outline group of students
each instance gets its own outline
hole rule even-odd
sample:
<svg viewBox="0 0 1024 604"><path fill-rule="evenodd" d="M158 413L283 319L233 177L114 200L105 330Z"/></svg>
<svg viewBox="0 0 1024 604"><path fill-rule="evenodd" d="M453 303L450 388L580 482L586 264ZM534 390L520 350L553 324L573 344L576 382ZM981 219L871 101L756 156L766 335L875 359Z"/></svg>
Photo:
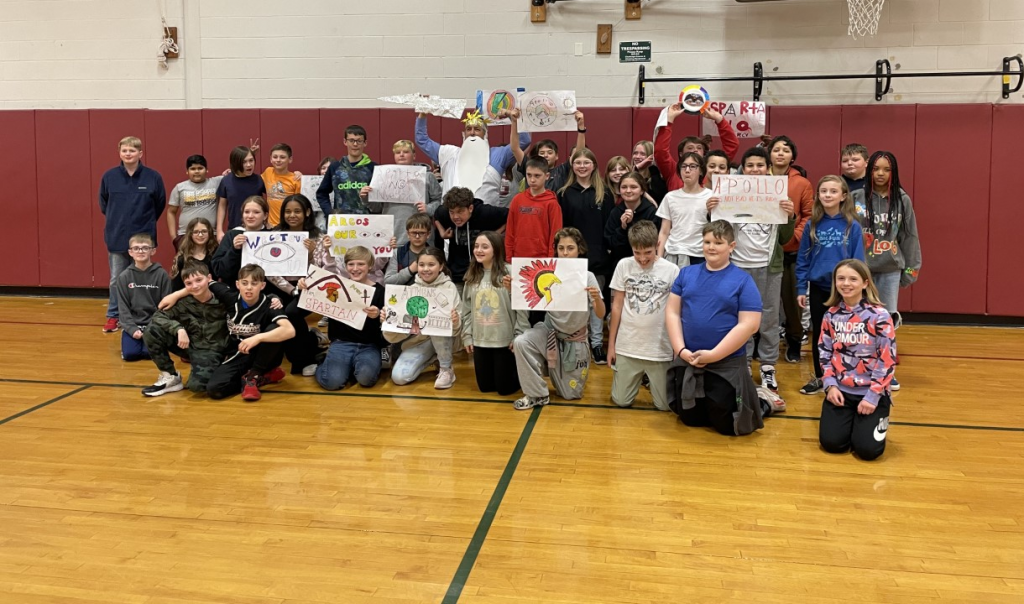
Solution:
<svg viewBox="0 0 1024 604"><path fill-rule="evenodd" d="M417 205L367 203L373 163L365 153L366 131L356 125L345 130L347 156L320 165L325 175L315 205L298 191L287 145L275 145L260 193L236 202L237 182L254 176L253 150L240 146L231 155L232 172L213 184L201 155L187 159L188 180L174 188L169 223L178 251L169 276L151 262L155 239L141 228L127 247L134 266L116 277L115 292L122 308L124 359L152 357L162 374L144 393L153 396L184 388L169 353L178 353L193 364L187 387L218 398L242 391L244 400L258 400L260 387L285 378L280 365L286 355L295 374L313 376L324 389L338 389L353 381L371 387L387 365L396 384L409 384L432 365L438 366L435 388L450 388L455 381L451 359L460 347L472 356L478 389L508 395L522 390L517 410L549 403L550 384L562 399L581 399L592 363L613 365L612 402L631 406L642 384L649 386L656 408L675 411L687 425L706 425L726 434L745 434L761 427L765 416L785 409L773 370L779 355L780 303L786 311L787 360L800 361L801 308L811 309L815 377L801 392L824 392L821 443L830 452L852 448L865 458L876 458L884 448L896 356L893 318L898 288L915 280L921 262L911 201L900 186L895 156L854 145L843 148L843 175L822 177L815 191L794 163L797 146L784 135L745 152L738 165L741 174L787 174L791 199L780 204L791 219L784 225L738 224L708 220L719 200L711 195L709 175L728 173L737 145L727 121L713 112L725 150L711 150L705 139L685 138L674 157L665 151L679 106L672 106L653 142L638 142L630 159L613 157L602 179L593 153L586 148L583 115L578 113L579 136L569 161L559 164L557 144L546 140L532 145L513 128L511 145L491 150L491 166L510 178L487 195L428 177L427 198ZM267 278L258 265L240 266L244 232L269 229L308 231L310 263L375 288L361 331L331 320L326 335L306 325L308 313L297 306L304 279ZM589 311L531 313L511 310L509 261L515 257L588 258ZM444 288L455 301L452 336L409 336L380 331L385 283ZM343 259L332 258L321 224L327 213L404 213L404 225L390 258L375 258L365 247L350 248ZM417 120L417 144L436 163L444 150L426 135L425 120ZM415 150L411 140L394 144L395 163L411 164ZM108 172L142 172L143 165L126 161L125 139L121 146L122 165ZM486 137L486 124L469 121L465 131ZM751 359L760 360L760 387L752 380ZM606 310L609 343L603 348Z"/></svg>

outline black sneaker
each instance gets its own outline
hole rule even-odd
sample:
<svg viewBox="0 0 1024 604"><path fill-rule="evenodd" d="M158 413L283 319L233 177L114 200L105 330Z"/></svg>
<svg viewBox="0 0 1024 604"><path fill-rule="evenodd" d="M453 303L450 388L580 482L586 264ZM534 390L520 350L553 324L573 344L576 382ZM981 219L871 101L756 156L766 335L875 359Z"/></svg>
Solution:
<svg viewBox="0 0 1024 604"><path fill-rule="evenodd" d="M607 365L607 360L606 355L604 351L603 346L600 345L592 347L592 357L594 362L599 365Z"/></svg>
<svg viewBox="0 0 1024 604"><path fill-rule="evenodd" d="M816 394L822 391L823 387L823 383L821 379L813 378L799 390L801 394L810 395Z"/></svg>
<svg viewBox="0 0 1024 604"><path fill-rule="evenodd" d="M802 359L801 351L799 344L791 341L787 341L787 347L785 356L785 360L790 363L800 363Z"/></svg>

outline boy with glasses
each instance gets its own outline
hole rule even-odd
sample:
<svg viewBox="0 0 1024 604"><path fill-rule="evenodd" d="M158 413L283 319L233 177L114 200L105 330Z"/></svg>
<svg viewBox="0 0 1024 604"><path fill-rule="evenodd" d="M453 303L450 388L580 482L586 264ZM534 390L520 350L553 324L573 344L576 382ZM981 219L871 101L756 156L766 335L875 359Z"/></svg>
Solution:
<svg viewBox="0 0 1024 604"><path fill-rule="evenodd" d="M326 216L333 214L371 214L367 200L369 183L372 179L373 169L376 164L364 152L367 140L366 130L360 125L351 125L345 129L345 143L347 155L336 161L331 163L316 194L317 201ZM333 206L330 197L332 190L335 196Z"/></svg>
<svg viewBox="0 0 1024 604"><path fill-rule="evenodd" d="M385 284L408 285L413 284L416 274L418 257L426 249L428 240L431 233L432 221L430 215L423 213L418 213L413 215L406 220L406 227L407 241L394 249L384 277Z"/></svg>
<svg viewBox="0 0 1024 604"><path fill-rule="evenodd" d="M139 233L132 236L129 241L129 252L134 262L116 278L116 293L122 328L121 349L122 360L130 362L151 358L143 338L143 333L150 323L161 299L172 291L171 281L167 273L160 264L151 261L156 249L153 239L148 233Z"/></svg>

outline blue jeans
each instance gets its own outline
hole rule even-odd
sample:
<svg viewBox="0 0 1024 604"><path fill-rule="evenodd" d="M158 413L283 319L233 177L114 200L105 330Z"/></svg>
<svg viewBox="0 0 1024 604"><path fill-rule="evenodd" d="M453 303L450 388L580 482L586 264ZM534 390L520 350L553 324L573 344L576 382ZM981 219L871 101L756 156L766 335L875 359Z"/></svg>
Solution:
<svg viewBox="0 0 1024 604"><path fill-rule="evenodd" d="M121 341L121 356L124 361L130 362L142 360L149 360L151 357L143 338L135 339L126 331L122 330Z"/></svg>
<svg viewBox="0 0 1024 604"><path fill-rule="evenodd" d="M424 370L431 364L432 360L436 357L440 366L444 368L451 368L452 362L454 338L445 336L430 336L428 339L414 346L404 349L394 362L391 373L393 382L398 385L404 385L415 381Z"/></svg>
<svg viewBox="0 0 1024 604"><path fill-rule="evenodd" d="M376 384L381 370L381 356L380 349L371 345L340 341L334 341L329 347L325 360L317 369L315 378L319 385L326 390L337 390L343 388L353 374L357 382L364 387L369 387Z"/></svg>
<svg viewBox="0 0 1024 604"><path fill-rule="evenodd" d="M127 252L108 252L108 263L110 272L109 295L107 314L107 318L119 318L116 285L116 278L133 262Z"/></svg>
<svg viewBox="0 0 1024 604"><path fill-rule="evenodd" d="M883 304L895 321L895 316L898 311L898 298L901 276L901 271L893 271L895 272L877 273L872 273L872 278L878 291L880 299Z"/></svg>

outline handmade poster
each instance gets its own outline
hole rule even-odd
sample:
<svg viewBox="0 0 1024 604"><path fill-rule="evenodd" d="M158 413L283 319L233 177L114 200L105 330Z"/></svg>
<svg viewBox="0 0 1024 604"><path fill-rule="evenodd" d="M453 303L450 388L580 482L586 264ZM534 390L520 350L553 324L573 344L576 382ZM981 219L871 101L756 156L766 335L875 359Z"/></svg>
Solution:
<svg viewBox="0 0 1024 604"><path fill-rule="evenodd" d="M521 113L518 122L518 128L520 132L535 132L574 131L578 128L575 120L575 113L577 109L575 91L549 91L547 92L524 92L519 95L517 101Z"/></svg>
<svg viewBox="0 0 1024 604"><path fill-rule="evenodd" d="M379 101L412 106L416 112L456 119L461 119L466 103L465 99L446 99L432 95L422 95L417 93L403 95L379 97Z"/></svg>
<svg viewBox="0 0 1024 604"><path fill-rule="evenodd" d="M478 90L476 97L476 107L488 121L492 125L510 125L512 121L508 118L498 118L497 116L500 110L504 109L510 111L514 109L518 106L517 99L517 92L520 93L525 89L518 89L518 91L504 90Z"/></svg>
<svg viewBox="0 0 1024 604"><path fill-rule="evenodd" d="M426 177L427 170L426 166L398 165L375 165L370 184L371 190L367 201L374 202L383 202L413 204L426 201Z"/></svg>
<svg viewBox="0 0 1024 604"><path fill-rule="evenodd" d="M717 207L711 213L712 220L722 219L737 224L753 223L770 224L784 224L788 222L788 214L779 206L780 202L788 198L788 176L714 175L712 187L712 197L718 197L720 201Z"/></svg>
<svg viewBox="0 0 1024 604"><path fill-rule="evenodd" d="M308 232L280 231L245 231L246 241L242 249L241 265L256 264L263 268L267 276L295 277L305 275L308 263L309 253L304 244L308 236Z"/></svg>
<svg viewBox="0 0 1024 604"><path fill-rule="evenodd" d="M511 294L513 310L550 311L588 311L588 295L586 291L588 263L586 259L550 258L512 258L512 273L513 281Z"/></svg>
<svg viewBox="0 0 1024 604"><path fill-rule="evenodd" d="M300 193L308 199L315 209L317 205L316 196L317 190L320 186L324 177L323 175L303 175L301 179L301 186Z"/></svg>
<svg viewBox="0 0 1024 604"><path fill-rule="evenodd" d="M679 102L685 112L693 114L700 114L709 106L710 96L706 89L697 85L692 85L683 89L679 96Z"/></svg>
<svg viewBox="0 0 1024 604"><path fill-rule="evenodd" d="M451 318L455 300L450 299L447 291L435 288L418 286L386 285L385 294L384 320L382 331L415 335L440 336L450 336L454 333Z"/></svg>
<svg viewBox="0 0 1024 604"><path fill-rule="evenodd" d="M342 258L349 248L357 246L363 246L369 249L376 258L382 255L390 257L392 250L390 242L394 235L394 218L390 215L360 215L332 214L327 221L327 234L332 240L330 254L336 258Z"/></svg>
<svg viewBox="0 0 1024 604"><path fill-rule="evenodd" d="M718 112L730 123L738 138L757 138L765 134L766 120L766 103L745 101L733 102L711 101L707 107ZM712 120L705 118L702 122L702 132L717 137L718 133L717 125Z"/></svg>
<svg viewBox="0 0 1024 604"><path fill-rule="evenodd" d="M358 330L362 329L368 316L362 311L371 304L375 288L339 276L310 264L306 282L306 289L301 293L298 303L299 307L321 315L330 319L337 320Z"/></svg>

